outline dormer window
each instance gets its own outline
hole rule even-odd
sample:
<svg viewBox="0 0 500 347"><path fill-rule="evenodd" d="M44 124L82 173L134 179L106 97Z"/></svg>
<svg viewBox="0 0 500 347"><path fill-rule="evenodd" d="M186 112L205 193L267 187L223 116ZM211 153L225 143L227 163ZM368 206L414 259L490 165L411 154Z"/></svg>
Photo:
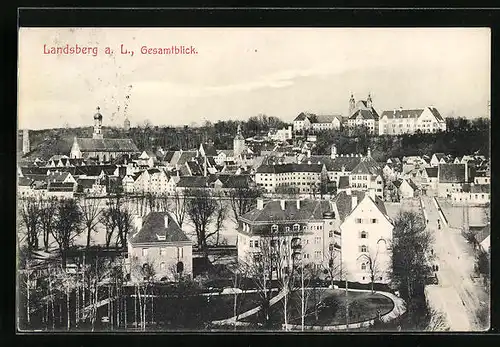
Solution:
<svg viewBox="0 0 500 347"><path fill-rule="evenodd" d="M294 224L293 226L293 230L294 232L298 232L300 229L300 225L298 224Z"/></svg>
<svg viewBox="0 0 500 347"><path fill-rule="evenodd" d="M271 232L273 233L278 232L278 226L276 225L272 225L271 228Z"/></svg>
<svg viewBox="0 0 500 347"><path fill-rule="evenodd" d="M158 241L165 241L166 239L166 235L158 235L157 233L156 237L157 236Z"/></svg>

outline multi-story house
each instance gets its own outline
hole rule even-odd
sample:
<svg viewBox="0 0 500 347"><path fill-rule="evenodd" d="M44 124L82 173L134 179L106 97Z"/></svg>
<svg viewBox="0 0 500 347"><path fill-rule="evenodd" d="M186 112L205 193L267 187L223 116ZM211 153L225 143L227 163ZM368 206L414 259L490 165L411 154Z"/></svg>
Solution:
<svg viewBox="0 0 500 347"><path fill-rule="evenodd" d="M281 129L273 129L268 132L268 137L272 139L274 141L280 141L282 142L293 139L292 128L292 126L289 126Z"/></svg>
<svg viewBox="0 0 500 347"><path fill-rule="evenodd" d="M127 267L132 279L137 280L143 280L144 273L154 273L155 280L175 280L179 278L179 275L192 277L192 242L186 235L172 216L166 212L151 212L144 217L136 217L135 226L135 231L128 240L128 248ZM152 267L152 271L147 271L146 267Z"/></svg>
<svg viewBox="0 0 500 347"><path fill-rule="evenodd" d="M471 204L484 205L490 203L490 184L480 184L466 183L462 185L462 190L451 193L451 199L453 204L463 205L464 204Z"/></svg>
<svg viewBox="0 0 500 347"><path fill-rule="evenodd" d="M466 162L465 164L438 164L438 181L437 185L439 197L446 197L451 198L453 193L459 193L463 191L463 187L464 183L468 183L473 182L473 177L471 177L471 171Z"/></svg>
<svg viewBox="0 0 500 347"><path fill-rule="evenodd" d="M384 135L413 134L419 131L425 133L441 131L446 131L446 123L445 121L437 109L431 106L420 109L403 109L402 106L399 110L384 111L380 118L378 135Z"/></svg>
<svg viewBox="0 0 500 347"><path fill-rule="evenodd" d="M312 130L316 131L331 130L339 130L341 127L344 121L342 116L338 114L334 114L336 115L316 115L312 123Z"/></svg>
<svg viewBox="0 0 500 347"><path fill-rule="evenodd" d="M375 193L379 198L383 199L383 191L384 187L383 172L381 166L371 157L371 153L369 147L367 156L361 158L361 160L357 166L349 173L349 184L350 188L354 190L358 190L367 191L373 189Z"/></svg>
<svg viewBox="0 0 500 347"><path fill-rule="evenodd" d="M431 166L437 166L440 164L444 164L448 163L446 156L444 153L434 153L431 158L430 163Z"/></svg>
<svg viewBox="0 0 500 347"><path fill-rule="evenodd" d="M143 193L151 193L160 194L167 193L168 189L168 185L169 177L163 169L158 169L154 168L152 169L145 170L134 180L133 187L134 185L133 191ZM123 185L123 179L122 182Z"/></svg>
<svg viewBox="0 0 500 347"><path fill-rule="evenodd" d="M293 129L295 133L300 132L305 130L309 130L311 127L311 123L310 118L312 115L311 113L303 112L302 112L294 119L293 124Z"/></svg>
<svg viewBox="0 0 500 347"><path fill-rule="evenodd" d="M280 255L288 258L287 264L295 263L299 261L326 269L335 267L340 269L341 262L340 253L340 222L334 207L328 201L304 199L290 200L276 200L265 203L262 199L258 199L256 208L240 217L239 221L237 246L238 250L238 262L251 265L259 261L270 261L270 259L261 259L269 254L268 247L284 246ZM340 272L336 275L340 277Z"/></svg>
<svg viewBox="0 0 500 347"><path fill-rule="evenodd" d="M389 279L392 252L390 248L393 226L385 211L384 203L372 192L368 193L357 191L347 191L339 194L331 201L302 199L270 201L264 204L263 199L258 199L257 207L239 218L237 249L238 249L238 262L250 265L266 260L262 258L269 254L268 248L278 245L286 245L285 249L280 248L283 256L290 258L288 263L295 264L297 260L323 270L324 276L332 276L337 280L342 278L368 284L371 280L371 273L375 275L374 282L387 283ZM370 270L370 259L374 265L372 273Z"/></svg>
<svg viewBox="0 0 500 347"><path fill-rule="evenodd" d="M438 178L438 168L436 167L429 167L424 169L423 175L422 177L424 181L422 184L422 187L428 190L437 190Z"/></svg>
<svg viewBox="0 0 500 347"><path fill-rule="evenodd" d="M349 128L354 128L362 126L365 126L370 134L378 134L379 115L372 105L372 99L369 93L367 100L360 100L356 103L353 94L349 102L349 115L348 119L347 124Z"/></svg>
<svg viewBox="0 0 500 347"><path fill-rule="evenodd" d="M263 188L266 192L271 193L277 192L283 187L296 189L296 192L300 194L312 194L318 191L318 188L323 179L327 179L327 173L325 165L320 163L314 163L310 161L306 163L301 163L273 164L275 165L264 164L257 168L255 175L255 181L258 186Z"/></svg>
<svg viewBox="0 0 500 347"><path fill-rule="evenodd" d="M367 283L371 282L373 274L373 282L386 283L390 282L390 274L392 267L392 253L391 244L392 240L393 224L386 211L383 201L376 196L372 189L368 192L348 191L339 193L335 200L336 205L339 212L341 237L342 277L354 282Z"/></svg>

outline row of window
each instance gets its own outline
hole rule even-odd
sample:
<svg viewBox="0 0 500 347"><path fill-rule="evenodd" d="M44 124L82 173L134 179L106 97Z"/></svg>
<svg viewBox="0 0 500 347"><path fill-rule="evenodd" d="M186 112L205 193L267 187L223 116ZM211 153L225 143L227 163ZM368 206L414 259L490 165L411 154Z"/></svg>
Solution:
<svg viewBox="0 0 500 347"><path fill-rule="evenodd" d="M179 258L183 258L183 248L181 247L177 247L177 257ZM149 249L150 248L142 248L142 255L143 257L147 257ZM160 256L162 256L166 255L167 251L166 248L161 247L160 250Z"/></svg>

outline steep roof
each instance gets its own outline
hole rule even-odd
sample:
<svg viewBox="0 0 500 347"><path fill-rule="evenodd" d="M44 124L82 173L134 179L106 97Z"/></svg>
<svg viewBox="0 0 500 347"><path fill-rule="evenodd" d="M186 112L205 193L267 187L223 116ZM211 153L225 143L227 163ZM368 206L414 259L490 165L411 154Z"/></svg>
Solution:
<svg viewBox="0 0 500 347"><path fill-rule="evenodd" d="M417 118L421 115L424 110L425 109L398 109L394 110L387 110L382 112L382 114L380 118L387 117L388 119L411 118Z"/></svg>
<svg viewBox="0 0 500 347"><path fill-rule="evenodd" d="M335 118L337 118L341 123L342 119L342 116L337 114L333 115L316 115L316 119L315 123L332 123Z"/></svg>
<svg viewBox="0 0 500 347"><path fill-rule="evenodd" d="M350 172L353 174L378 175L382 174L381 173L381 168L379 164L374 160L370 157L363 157L359 164Z"/></svg>
<svg viewBox="0 0 500 347"><path fill-rule="evenodd" d="M370 119L379 120L379 116L375 109L372 107L370 110L366 109L359 109L353 112L353 114L348 118L351 119L356 119L360 114L363 119Z"/></svg>
<svg viewBox="0 0 500 347"><path fill-rule="evenodd" d="M190 161L185 164L188 166L190 171L193 176L198 176L203 174L203 168L195 161Z"/></svg>
<svg viewBox="0 0 500 347"><path fill-rule="evenodd" d="M438 169L438 175L439 175L438 179L440 183L465 183L465 164L439 164Z"/></svg>
<svg viewBox="0 0 500 347"><path fill-rule="evenodd" d="M144 218L142 228L134 235L130 238L130 242L133 244L153 243L152 244L168 242L185 242L190 240L168 212L151 212ZM159 240L157 235L165 236L165 240ZM165 227L165 215L168 219L168 227Z"/></svg>
<svg viewBox="0 0 500 347"><path fill-rule="evenodd" d="M57 173L51 173L51 174L46 176L48 182L62 182L71 174L68 172L61 172Z"/></svg>
<svg viewBox="0 0 500 347"><path fill-rule="evenodd" d="M82 138L76 138L80 151L85 152L95 152L93 151L102 152L139 152L137 147L134 142L130 139L104 139Z"/></svg>
<svg viewBox="0 0 500 347"><path fill-rule="evenodd" d="M25 177L19 177L18 180L18 186L31 186L33 182L33 180L29 178Z"/></svg>
<svg viewBox="0 0 500 347"><path fill-rule="evenodd" d="M96 179L92 178L81 178L77 180L78 187L85 188L89 189L92 188L95 183L96 183Z"/></svg>
<svg viewBox="0 0 500 347"><path fill-rule="evenodd" d="M217 152L216 148L212 145L207 143L203 143L202 146L204 150L206 156L217 156Z"/></svg>
<svg viewBox="0 0 500 347"><path fill-rule="evenodd" d="M352 190L349 195L346 191L340 192L334 199L339 215L340 220L344 221L346 217L350 215L353 209L352 202L352 198L353 196L357 197L357 205L364 199L367 194L366 192L356 190ZM375 205L383 215L387 217L387 213L384 202L378 197L374 199L370 198L370 199Z"/></svg>
<svg viewBox="0 0 500 347"><path fill-rule="evenodd" d="M70 192L74 190L74 184L72 183L64 183L54 182L50 182L49 184L48 182L47 190L50 192Z"/></svg>
<svg viewBox="0 0 500 347"><path fill-rule="evenodd" d="M280 200L269 201L264 205L262 211L256 208L240 217L243 220L252 223L269 223L269 224L291 220L296 221L306 221L323 219L323 212L332 212L332 210L329 202L324 200L317 200L305 199L300 201L300 209L297 209L297 204L296 200L285 200L285 210L282 210Z"/></svg>
<svg viewBox="0 0 500 347"><path fill-rule="evenodd" d="M309 117L310 115L310 114L303 112L302 112L293 120L296 121L302 121Z"/></svg>
<svg viewBox="0 0 500 347"><path fill-rule="evenodd" d="M444 122L444 120L440 113L439 112L435 107L428 107L428 108L436 118L438 121L443 122Z"/></svg>
<svg viewBox="0 0 500 347"><path fill-rule="evenodd" d="M417 185L410 179L405 180L407 181L407 182L414 191L418 190L419 189Z"/></svg>

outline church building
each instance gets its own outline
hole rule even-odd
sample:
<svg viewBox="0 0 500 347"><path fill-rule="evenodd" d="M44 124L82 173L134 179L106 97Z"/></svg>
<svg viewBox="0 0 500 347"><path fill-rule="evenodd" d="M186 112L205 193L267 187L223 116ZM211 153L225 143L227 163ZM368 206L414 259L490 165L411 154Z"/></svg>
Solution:
<svg viewBox="0 0 500 347"><path fill-rule="evenodd" d="M367 100L360 100L356 102L352 93L349 102L348 123L348 127L353 128L361 126L365 126L371 134L378 134L378 130L379 116L377 112L373 106L371 95L369 94Z"/></svg>
<svg viewBox="0 0 500 347"><path fill-rule="evenodd" d="M92 138L79 138L75 137L70 153L70 158L75 158L94 159L100 162L108 162L123 154L127 154L131 155L139 152L138 148L131 139L107 139L103 137L102 128L103 115L99 112L100 108L97 106L97 112L94 116L94 129Z"/></svg>

